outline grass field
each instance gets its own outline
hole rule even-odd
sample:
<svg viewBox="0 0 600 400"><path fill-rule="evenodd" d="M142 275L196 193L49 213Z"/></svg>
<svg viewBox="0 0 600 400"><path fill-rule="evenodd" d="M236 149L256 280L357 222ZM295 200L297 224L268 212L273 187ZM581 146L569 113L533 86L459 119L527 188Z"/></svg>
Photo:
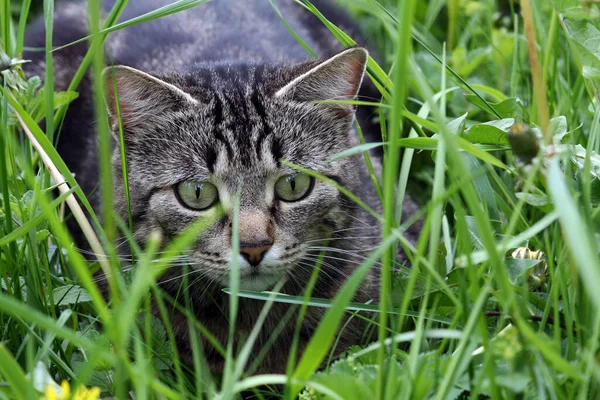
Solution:
<svg viewBox="0 0 600 400"><path fill-rule="evenodd" d="M243 349L223 348L227 366L223 375L211 376L202 364L200 350L193 342L195 369L180 363L167 310L170 300L153 286L168 260L159 252L155 239L144 249L135 248L134 268L119 272L133 263L115 258L115 232L128 237L127 220L96 229L105 256L100 263L89 263L73 245L63 219L70 195L85 209L86 199L52 145L72 92L54 93L52 75L25 80L19 64L28 15L41 12L50 21L54 1L0 0L0 91L0 399L71 399L64 383L75 399L115 398L124 399L236 398L242 393L248 398L357 399L487 398L578 399L600 398L600 11L595 1L560 0L482 1L455 0L403 1L340 0L357 19L379 56L369 62L368 73L381 91L380 113L386 165L381 183L383 242L347 282L336 299L325 304L309 297L285 299L298 307L328 306L324 319L299 362L284 375L255 375L243 373L261 354L249 354L251 339ZM344 312L372 320L366 344L349 349L338 361L329 354ZM399 225L397 212L407 190L416 189L422 204L423 231L417 243L408 242L403 233L414 217ZM382 267L381 305L349 304L363 271ZM112 271L110 301L105 302L92 275L100 268ZM400 245L406 249L413 267L394 273L393 248ZM67 178L70 189L57 195L48 165ZM80 71L92 68L99 79L103 61L91 51ZM180 251L191 243L196 232L190 231L174 241L168 250ZM201 5L199 0L178 0L170 11ZM126 1L120 0L102 29L111 27ZM91 49L97 49L109 33L102 31L91 38ZM265 301L265 311L282 297L258 292ZM346 46L354 42L332 25L328 26ZM151 315L151 294L161 308L161 319ZM100 28L96 1L89 1L92 18ZM190 328L199 335L205 332L200 320ZM231 297L248 296L232 286ZM110 174L110 165L103 163L102 174ZM307 0L307 12L319 13ZM165 9L145 19L160 18Z"/></svg>

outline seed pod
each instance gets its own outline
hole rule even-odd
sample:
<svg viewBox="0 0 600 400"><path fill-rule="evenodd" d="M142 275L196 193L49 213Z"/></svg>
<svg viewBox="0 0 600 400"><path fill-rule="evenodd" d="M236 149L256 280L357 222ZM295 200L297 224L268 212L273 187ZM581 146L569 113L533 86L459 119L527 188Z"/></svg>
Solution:
<svg viewBox="0 0 600 400"><path fill-rule="evenodd" d="M508 140L516 157L519 162L525 165L530 165L532 161L537 155L540 149L540 144L539 146L540 139L534 130L529 125L522 123L515 123L508 132L507 135Z"/></svg>

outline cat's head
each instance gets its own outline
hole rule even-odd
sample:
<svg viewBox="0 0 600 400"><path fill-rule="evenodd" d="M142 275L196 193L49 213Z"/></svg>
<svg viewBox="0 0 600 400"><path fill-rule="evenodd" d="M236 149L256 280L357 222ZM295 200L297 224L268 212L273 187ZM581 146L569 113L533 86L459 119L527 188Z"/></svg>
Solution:
<svg viewBox="0 0 600 400"><path fill-rule="evenodd" d="M357 144L353 130L355 107L349 104L330 104L321 100L352 100L357 96L369 54L363 48L351 48L325 61L283 66L243 65L197 66L188 74L158 78L128 67L111 67L106 70L109 111L113 132L117 133L122 122L135 236L141 243L153 229L160 229L168 239L182 232L200 218L213 218L222 210L225 215L199 236L189 255L191 265L207 280L228 286L232 252L231 246L234 198L239 193L240 284L242 289L265 290L296 268L308 268L311 263L307 250L350 223L353 205L331 185L294 170L280 161L285 160L325 176L354 192L360 189L358 162L355 156L332 162L332 156ZM117 145L114 156L117 208L123 219L127 215L119 150Z"/></svg>

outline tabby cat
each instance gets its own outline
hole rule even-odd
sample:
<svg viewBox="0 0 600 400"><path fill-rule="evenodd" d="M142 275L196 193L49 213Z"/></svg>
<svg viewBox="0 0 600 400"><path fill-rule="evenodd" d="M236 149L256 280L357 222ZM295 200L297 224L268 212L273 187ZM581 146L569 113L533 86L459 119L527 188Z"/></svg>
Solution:
<svg viewBox="0 0 600 400"><path fill-rule="evenodd" d="M381 240L380 223L331 185L284 165L282 159L326 176L354 193L376 210L381 209L362 155L331 161L333 156L358 144L354 125L356 109L352 105L324 103L318 100L352 100L358 96L368 59L367 51L360 47L344 49L314 15L292 0L278 1L278 8L289 25L322 59L313 61L284 25L268 0L215 0L189 10L112 33L105 47L110 66L105 72L110 123L115 138L119 135L115 91L118 95L123 130L133 217L134 236L142 247L151 231L160 230L167 242L199 219L214 217L220 209L226 214L204 232L186 255L186 261L194 273L188 276L190 300L196 317L221 343L226 343L229 328L228 297L221 289L229 285L229 268L234 257L239 263L241 289L258 291L271 289L284 278L283 293L302 296L320 252L326 251L313 297L333 298L345 280ZM58 144L59 151L98 211L98 181L97 152L90 75L79 86L80 97L69 107ZM297 319L284 320L290 305L275 303L256 342L255 351L264 348L273 332L281 330L260 366L263 371L283 372ZM64 45L87 35L85 2L56 2L54 45ZM55 90L65 90L88 47L83 42L54 53ZM238 347L250 332L264 303L258 300L240 299L236 327ZM118 141L114 140L114 199L119 216L128 220ZM181 357L191 364L191 350L186 317L175 312L173 325ZM327 1L312 1L326 17L356 38L356 29L345 15ZM300 331L300 352L304 348L325 311L310 306ZM126 20L167 4L165 0L130 0L121 19ZM161 279L161 288L176 299L180 291L182 268L178 262ZM373 269L358 292L355 301L377 300L378 272ZM233 214L232 207L236 193L240 193L239 233L240 255L231 252ZM222 371L224 358L203 338L199 339L212 372ZM29 31L27 46L44 47L43 21L37 21ZM32 51L24 56L32 60L27 72L44 76L44 53ZM350 323L341 336L338 352L359 339L360 329ZM363 128L372 133L369 109L358 109L358 118ZM372 96L372 87L365 84L361 95ZM414 213L415 205L406 201L406 214ZM73 226L78 246L86 246ZM373 160L379 172L379 161Z"/></svg>

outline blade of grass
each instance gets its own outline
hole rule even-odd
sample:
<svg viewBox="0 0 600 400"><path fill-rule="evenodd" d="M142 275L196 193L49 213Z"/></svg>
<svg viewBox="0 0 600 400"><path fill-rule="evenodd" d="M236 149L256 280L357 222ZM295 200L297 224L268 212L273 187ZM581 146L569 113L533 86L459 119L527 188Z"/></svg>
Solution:
<svg viewBox="0 0 600 400"><path fill-rule="evenodd" d="M332 306L328 309L308 343L292 377L295 380L304 380L309 378L317 369L326 355L340 325L346 306L352 299L359 286L362 282L366 274L373 265L397 239L393 236L384 239L379 247L372 253L368 257L352 274L339 291L334 300ZM294 384L291 389L291 393L296 396L302 387Z"/></svg>
<svg viewBox="0 0 600 400"><path fill-rule="evenodd" d="M375 190L380 201L382 201L383 197L383 193L381 187L380 178L374 169L368 149L366 149L362 152L363 158L367 167L371 181ZM358 122L359 121L355 121L355 125L360 142L362 146L366 145L365 139L361 128ZM331 159L335 161L335 156Z"/></svg>
<svg viewBox="0 0 600 400"><path fill-rule="evenodd" d="M352 354L352 356L357 358L378 350L380 347L405 342L410 342L415 339L417 332L413 331L397 334L392 337L386 339L383 344L378 341ZM462 331L449 329L431 329L423 332L423 337L434 339L462 339L464 335Z"/></svg>
<svg viewBox="0 0 600 400"><path fill-rule="evenodd" d="M54 143L54 122L53 118L54 110L54 81L53 60L52 49L53 33L54 11L54 0L43 0L43 11L45 30L45 51L46 55L45 62L45 67L44 90L46 110L45 118L46 130L46 135L51 143Z"/></svg>
<svg viewBox="0 0 600 400"><path fill-rule="evenodd" d="M240 282L239 259L240 255L239 228L240 208L241 186L236 194L233 205L231 237L231 250L232 258L229 273L229 284L231 288L231 294L229 300L229 328L223 380L223 399L229 399L232 395L233 385L235 381L235 367L233 351L233 346L236 341L236 332L235 328L237 317L239 303L239 299L238 295Z"/></svg>
<svg viewBox="0 0 600 400"><path fill-rule="evenodd" d="M15 110L20 118L44 151L52 161L58 171L62 174L62 178L58 182L66 181L73 188L75 193L86 209L91 216L96 226L100 227L98 220L89 202L66 165L57 151L33 119L15 99L9 91L0 87L1 92Z"/></svg>
<svg viewBox="0 0 600 400"><path fill-rule="evenodd" d="M112 365L115 361L114 355L94 342L81 335L81 334L63 326L57 326L56 320L9 296L0 292L0 308L5 314L14 316L35 325L40 328L49 332L53 332L56 336L67 341L72 344L78 346L87 351L95 353L99 355L100 361L104 361Z"/></svg>
<svg viewBox="0 0 600 400"><path fill-rule="evenodd" d="M316 16L345 47L357 46L356 42L340 29L324 17L322 13L311 3L307 0L295 0L296 3L305 8ZM367 74L380 92L386 99L390 98L391 81L381 67L377 64L373 58L369 56L369 59L367 63Z"/></svg>
<svg viewBox="0 0 600 400"><path fill-rule="evenodd" d="M103 42L107 34L139 24L190 9L204 3L212 0L182 0L176 1L134 18L115 24L119 14L125 6L128 0L124 0L114 6L113 10L121 10L113 16L112 13L105 24L103 29L93 32L89 35L61 46L54 48L53 51L58 51L73 45L92 39L99 39Z"/></svg>
<svg viewBox="0 0 600 400"><path fill-rule="evenodd" d="M2 127L0 134L0 188L2 195L3 212L5 217L4 224L4 231L6 235L10 235L13 230L12 215L12 211L10 203L10 197L8 175L8 161L9 156L8 137L4 136L9 133L8 124L8 100L6 96L2 96L0 100L2 104L2 108L0 111L0 115ZM12 255L17 253L15 246L11 244L9 250L5 253L11 265L14 264L13 257Z"/></svg>
<svg viewBox="0 0 600 400"><path fill-rule="evenodd" d="M281 385L290 383L300 387L309 386L322 393L330 398L340 400L344 400L333 391L327 387L317 382L292 378L290 380L286 375L268 374L263 375L258 375L247 378L235 384L234 389L234 393L244 392L253 388L268 385ZM216 398L220 400L220 396Z"/></svg>
<svg viewBox="0 0 600 400"><path fill-rule="evenodd" d="M320 180L334 187L362 208L379 221L383 221L383 218L374 210L370 207L362 200L332 179L325 176L314 171L304 168L298 165L292 163L285 160L281 160L282 165L284 165L299 171L310 176Z"/></svg>
<svg viewBox="0 0 600 400"><path fill-rule="evenodd" d="M21 54L23 51L23 43L25 35L25 30L27 23L27 21L31 4L31 0L22 0L21 7L19 15L19 21L17 33L17 42L16 47L15 54Z"/></svg>
<svg viewBox="0 0 600 400"><path fill-rule="evenodd" d="M399 4L399 23L397 31L397 39L395 57L395 67L392 80L394 84L392 92L392 106L388 134L388 143L383 169L383 213L384 217L383 228L383 237L388 237L396 226L396 208L402 209L403 198L397 203L397 195L396 184L398 180L398 168L400 157L399 148L393 145L401 138L402 114L408 92L408 83L404 78L409 75L409 61L412 49L411 30L417 2L413 0L407 0ZM378 342L384 342L386 335L386 329L388 321L387 311L390 306L389 299L393 266L396 256L395 246L386 247L386 252L382 258L380 290L380 306L378 336ZM385 372L385 351L383 347L378 351L377 360L380 372L378 376L376 388L376 398L385 398L386 377Z"/></svg>
<svg viewBox="0 0 600 400"><path fill-rule="evenodd" d="M281 289L284 283L283 280L277 283L269 297L265 303L259 315L253 328L238 355L232 377L231 382L237 382L241 378L251 354L251 352L266 319L271 308L275 301L276 295Z"/></svg>
<svg viewBox="0 0 600 400"><path fill-rule="evenodd" d="M276 0L268 0L276 13L286 28L290 33L296 40L312 58L318 58L318 55L296 32L289 24L284 17L281 12L275 1Z"/></svg>
<svg viewBox="0 0 600 400"><path fill-rule="evenodd" d="M31 385L27 379L23 370L17 361L12 356L5 346L4 344L0 344L0 371L9 384L12 390L17 394L17 398L25 399L30 398L35 398L34 391Z"/></svg>
<svg viewBox="0 0 600 400"><path fill-rule="evenodd" d="M150 256L148 250L143 256L144 260L139 262L126 299L120 305L117 318L120 322L119 328L124 332L128 332L136 314L143 296L147 294L150 287L155 284L157 279L166 272L168 265L173 261L170 255L178 253L189 247L197 238L204 231L223 216L222 211L218 210L212 215L198 220L189 226L184 232L179 235L161 250L161 257L155 259ZM156 231L149 236L158 243L162 240L159 231ZM153 247L151 253L157 250Z"/></svg>
<svg viewBox="0 0 600 400"><path fill-rule="evenodd" d="M34 230L38 225L44 221L46 217L44 213L39 213L18 228L12 231L0 239L0 246L3 246L16 240L24 236L28 233ZM62 194L50 203L49 208L54 209L63 203L67 197L73 193L73 189L71 189L66 192Z"/></svg>
<svg viewBox="0 0 600 400"><path fill-rule="evenodd" d="M533 15L530 0L521 0L520 3L523 17L525 34L527 38L528 48L528 52L531 68L531 73L534 89L534 97L537 107L537 116L544 140L545 144L548 145L552 143L552 138L551 133L548 129L550 121L545 84L542 70L540 63L534 26Z"/></svg>
<svg viewBox="0 0 600 400"><path fill-rule="evenodd" d="M456 378L458 364L462 361L463 357L468 357L469 342L477 340L473 335L476 326L482 316L481 312L489 295L490 288L486 286L482 288L473 307L470 311L470 314L466 325L462 333L463 335L452 358L442 382L437 392L436 399L440 400L446 398L451 387L454 383L454 379Z"/></svg>
<svg viewBox="0 0 600 400"><path fill-rule="evenodd" d="M114 84L113 91L115 97L115 101L117 113L119 134L119 148L121 159L121 165L123 177L122 176L123 182L128 214L128 226L130 231L133 232L133 226L130 191L128 179L128 171L127 169L125 140L123 128L123 123L121 114L118 90L117 85L117 80L114 74L114 69L111 68L109 73L113 73L113 78L112 80ZM131 262L135 262L134 258Z"/></svg>
<svg viewBox="0 0 600 400"><path fill-rule="evenodd" d="M568 190L561 172L558 158L556 156L551 160L548 172L548 186L550 194L555 205L561 205L554 210L558 215L564 235L566 243L570 251L578 272L587 291L597 310L600 310L600 292L597 287L600 287L600 261L597 256L598 250L595 240L590 237L590 229L587 223L582 218L573 199Z"/></svg>
<svg viewBox="0 0 600 400"><path fill-rule="evenodd" d="M67 91L76 91L87 70L93 59L95 53L101 49L108 34L106 33L101 35L91 43L88 50L73 77L68 87ZM104 26L106 28L114 25L120 16L128 2L128 0L118 0L114 5L107 17ZM68 104L57 109L54 116L54 123L57 127L63 119L67 110ZM96 216L93 212L92 216Z"/></svg>
<svg viewBox="0 0 600 400"><path fill-rule="evenodd" d="M499 119L501 119L501 117L477 91L470 85L457 73L450 67L446 65L446 69L459 81L461 85L476 96L489 108L490 112L494 115ZM413 34L412 37L415 41L418 44L424 49L442 65L443 65L442 61L418 36ZM378 2L374 2L376 6L380 7L395 23L397 25L399 24L398 19L392 15L389 11Z"/></svg>
<svg viewBox="0 0 600 400"><path fill-rule="evenodd" d="M333 300L310 297L293 296L284 294L275 294L274 298L274 302L303 305L314 307L327 308L331 308L333 304ZM361 311L373 313L380 312L379 306L374 304L369 304L350 302L343 308L348 311ZM240 290L237 296L244 298L263 300L266 301L270 299L273 294L272 292L256 292ZM431 320L444 324L451 324L451 319L443 317L430 317ZM415 317L418 316L418 312L407 311L406 315ZM387 310L388 314L397 314L400 312L393 310ZM229 289L223 289L224 293L229 293Z"/></svg>
<svg viewBox="0 0 600 400"><path fill-rule="evenodd" d="M99 256L98 260L104 272L108 276L112 275L110 267L106 262L106 258L105 253L94 231L78 203L73 195L69 194L65 200L70 209L81 228L84 234L95 254ZM69 192L69 187L51 159L27 125L20 114L16 114L18 119L29 140L40 156L44 164L48 170L52 178L58 185L59 191L64 194ZM4 92L5 96L9 93Z"/></svg>
<svg viewBox="0 0 600 400"><path fill-rule="evenodd" d="M11 29L11 4L10 0L3 0L0 4L2 6L0 9L0 25L2 29L2 35L4 51L11 57L13 56L13 52L11 38L12 34Z"/></svg>

